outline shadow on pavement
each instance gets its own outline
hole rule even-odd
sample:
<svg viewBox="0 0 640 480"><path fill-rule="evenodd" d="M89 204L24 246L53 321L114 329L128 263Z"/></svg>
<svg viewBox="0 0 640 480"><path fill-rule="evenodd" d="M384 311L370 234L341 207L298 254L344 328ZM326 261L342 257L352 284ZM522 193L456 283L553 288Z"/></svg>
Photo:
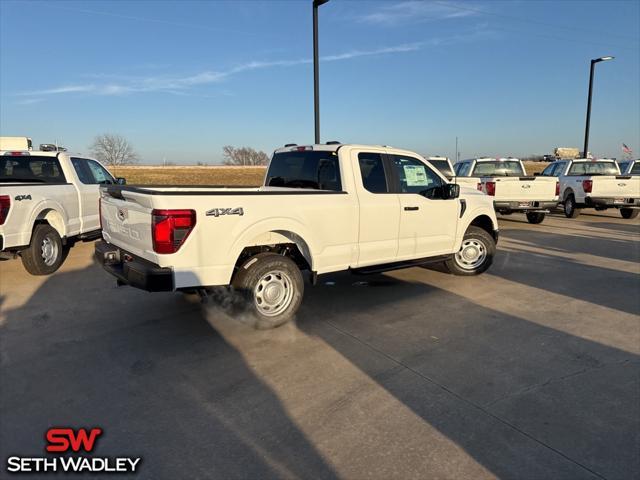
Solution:
<svg viewBox="0 0 640 480"><path fill-rule="evenodd" d="M208 325L199 304L189 304L178 294L148 294L130 289L121 289L121 303L103 303L97 316L84 313L82 305L94 304L114 288L103 273L93 267L51 276L23 307L3 312L0 408L2 412L0 440L3 463L7 455L41 456L45 453L44 434L50 426L101 427L105 433L98 443L96 455L143 456L140 478L281 478L306 478L311 471L316 478L337 478L335 473L297 427L267 384L256 376L240 354ZM63 305L52 306L56 300Z"/></svg>
<svg viewBox="0 0 640 480"><path fill-rule="evenodd" d="M640 473L640 461L637 454L640 444L640 385L637 373L640 360L636 355L491 309L481 307L461 296L418 283L409 283L383 276L373 278L367 286L353 286L354 277L335 276L333 286L320 286L308 292L299 326L303 331L320 337L425 421L448 437L499 478L596 478L600 475L610 478L625 478L632 472ZM399 369L395 374L381 375L362 352L371 348ZM322 328L314 311L334 330ZM362 400L355 396L344 400L347 405ZM635 325L629 325L629 333L635 335Z"/></svg>

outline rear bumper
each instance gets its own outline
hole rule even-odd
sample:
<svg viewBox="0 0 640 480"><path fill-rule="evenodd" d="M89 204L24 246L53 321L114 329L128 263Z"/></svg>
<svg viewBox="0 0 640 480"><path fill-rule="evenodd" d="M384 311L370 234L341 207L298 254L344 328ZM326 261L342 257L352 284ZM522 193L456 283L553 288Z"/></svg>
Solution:
<svg viewBox="0 0 640 480"><path fill-rule="evenodd" d="M627 208L636 207L640 207L640 198L621 198L622 202L616 201L621 199L609 197L585 197L585 206L588 207L602 206L603 207L623 207Z"/></svg>
<svg viewBox="0 0 640 480"><path fill-rule="evenodd" d="M174 291L174 277L172 269L160 266L141 258L133 255L115 246L104 241L100 241L95 244L94 256L96 260L105 270L116 278L119 284L123 285L127 285L151 292Z"/></svg>
<svg viewBox="0 0 640 480"><path fill-rule="evenodd" d="M521 212L549 210L556 208L558 204L558 201L525 201L521 202L515 201L494 201L494 209L499 212L503 211L514 212Z"/></svg>

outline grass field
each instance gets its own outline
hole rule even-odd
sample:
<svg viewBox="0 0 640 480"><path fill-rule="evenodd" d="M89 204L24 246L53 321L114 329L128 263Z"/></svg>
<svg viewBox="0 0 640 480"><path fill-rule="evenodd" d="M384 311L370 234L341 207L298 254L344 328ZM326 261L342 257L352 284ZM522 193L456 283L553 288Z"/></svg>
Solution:
<svg viewBox="0 0 640 480"><path fill-rule="evenodd" d="M110 169L115 176L126 178L128 184L135 185L214 185L237 186L257 186L262 183L265 172L265 167L203 166L124 166ZM525 167L529 175L541 171L549 164L542 162L526 162Z"/></svg>

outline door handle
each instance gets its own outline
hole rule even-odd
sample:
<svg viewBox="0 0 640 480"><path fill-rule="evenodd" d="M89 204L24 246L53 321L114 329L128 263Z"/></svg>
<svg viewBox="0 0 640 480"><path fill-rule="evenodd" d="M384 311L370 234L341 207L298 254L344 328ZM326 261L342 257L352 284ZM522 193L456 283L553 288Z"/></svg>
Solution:
<svg viewBox="0 0 640 480"><path fill-rule="evenodd" d="M415 211L419 210L419 208L418 206L414 206L410 207L409 206L405 206L404 209L406 211Z"/></svg>

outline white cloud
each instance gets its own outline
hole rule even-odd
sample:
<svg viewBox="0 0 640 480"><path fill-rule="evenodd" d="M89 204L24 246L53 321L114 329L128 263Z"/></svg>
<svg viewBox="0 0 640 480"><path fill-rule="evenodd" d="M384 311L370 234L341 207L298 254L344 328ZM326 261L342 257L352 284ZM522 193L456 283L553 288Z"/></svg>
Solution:
<svg viewBox="0 0 640 480"><path fill-rule="evenodd" d="M112 83L104 84L93 83L61 86L43 90L23 92L18 93L19 96L43 96L78 93L106 96L146 92L161 92L179 95L186 94L189 89L198 86L219 83L233 76L244 72L263 69L294 66L313 63L311 59L304 58L293 60L263 61L253 61L222 71L205 71L191 75L181 76L122 77L118 80L112 76L92 75L93 80L101 78L109 78ZM411 52L421 49L422 43L415 43L369 50L354 50L339 54L324 56L320 60L324 62L342 61L361 57Z"/></svg>
<svg viewBox="0 0 640 480"><path fill-rule="evenodd" d="M369 13L359 17L359 21L366 23L391 26L422 22L465 17L471 16L477 14L472 10L462 10L457 8L457 4L450 2L437 2L413 0L390 4L386 4Z"/></svg>

